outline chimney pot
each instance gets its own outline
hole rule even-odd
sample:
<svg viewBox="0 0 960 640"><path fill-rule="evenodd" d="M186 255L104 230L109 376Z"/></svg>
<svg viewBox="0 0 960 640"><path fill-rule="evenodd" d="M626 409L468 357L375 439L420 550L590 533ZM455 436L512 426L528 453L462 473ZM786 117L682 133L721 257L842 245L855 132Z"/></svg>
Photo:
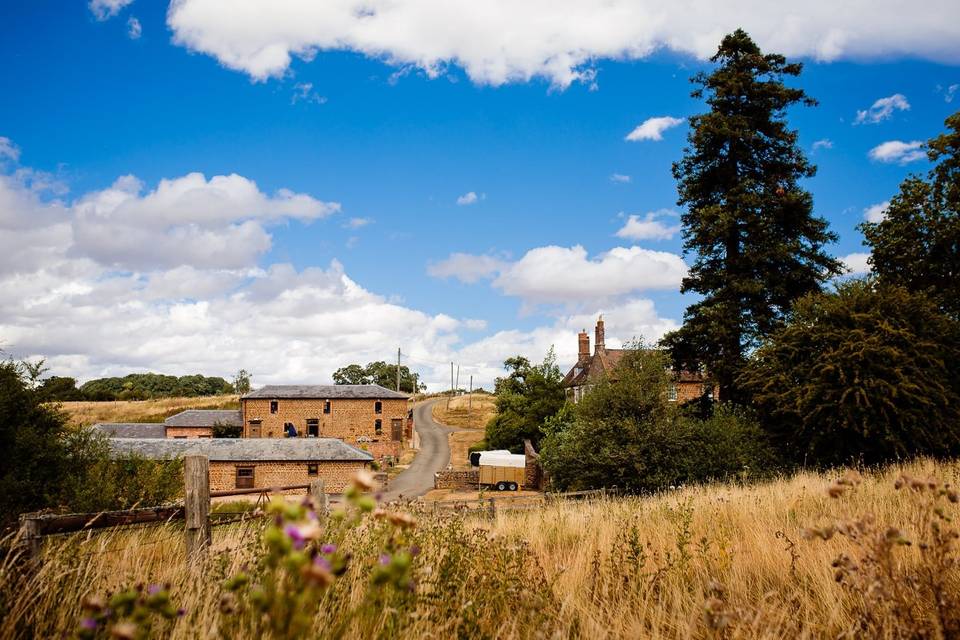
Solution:
<svg viewBox="0 0 960 640"><path fill-rule="evenodd" d="M597 322L595 330L595 349L597 353L605 351L605 345L604 324L602 315L600 315Z"/></svg>

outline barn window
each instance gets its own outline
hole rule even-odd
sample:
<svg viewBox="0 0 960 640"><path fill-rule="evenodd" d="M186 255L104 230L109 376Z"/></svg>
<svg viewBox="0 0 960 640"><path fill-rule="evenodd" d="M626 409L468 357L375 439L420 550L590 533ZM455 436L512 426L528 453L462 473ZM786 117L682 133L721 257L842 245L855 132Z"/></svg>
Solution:
<svg viewBox="0 0 960 640"><path fill-rule="evenodd" d="M276 400L271 400L270 403L270 413L275 415L278 411L278 401Z"/></svg>
<svg viewBox="0 0 960 640"><path fill-rule="evenodd" d="M318 464L308 464L307 467L307 472L308 476L317 476L318 474Z"/></svg>
<svg viewBox="0 0 960 640"><path fill-rule="evenodd" d="M185 439L188 437L184 435L182 436L173 436L173 439Z"/></svg>
<svg viewBox="0 0 960 640"><path fill-rule="evenodd" d="M253 488L255 484L255 467L251 466L238 466L236 469L236 488Z"/></svg>
<svg viewBox="0 0 960 640"><path fill-rule="evenodd" d="M677 384L671 384L668 389L668 401L674 402L677 401L678 393Z"/></svg>
<svg viewBox="0 0 960 640"><path fill-rule="evenodd" d="M331 412L331 403L328 399L324 402L324 406L323 413L326 414L330 414Z"/></svg>
<svg viewBox="0 0 960 640"><path fill-rule="evenodd" d="M381 414L382 412L382 402L378 400L378 401L375 402L375 413L377 414Z"/></svg>
<svg viewBox="0 0 960 640"><path fill-rule="evenodd" d="M319 437L319 419L306 419L307 433L307 437Z"/></svg>
<svg viewBox="0 0 960 640"><path fill-rule="evenodd" d="M382 433L382 420L378 419L376 420L375 421L375 431L376 435L381 435Z"/></svg>

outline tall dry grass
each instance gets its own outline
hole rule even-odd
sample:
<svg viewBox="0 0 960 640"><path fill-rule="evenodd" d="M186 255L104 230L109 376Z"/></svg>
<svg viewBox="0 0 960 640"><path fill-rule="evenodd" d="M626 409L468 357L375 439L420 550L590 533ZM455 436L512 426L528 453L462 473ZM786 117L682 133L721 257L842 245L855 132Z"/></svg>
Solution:
<svg viewBox="0 0 960 640"><path fill-rule="evenodd" d="M921 462L864 475L858 486L837 486L838 475L806 473L756 486L718 485L686 488L654 496L551 503L528 511L500 511L492 522L479 513L439 518L422 512L415 536L422 549L413 568L418 590L406 599L384 601L383 606L345 624L344 637L625 638L689 638L954 637L948 622L940 622L927 583L938 579L944 600L955 603L960 592L955 540L946 535L946 553L934 557L929 541L933 526L946 533L953 525L941 517L957 519L959 507L921 483L919 491L893 486L902 473L959 484L960 463ZM170 631L171 638L216 638L223 616L219 608L222 581L257 558L256 524L216 529L209 561L194 572L186 571L179 531L172 527L50 540L35 573L23 578L9 563L0 570L1 636L53 637L76 627L82 597L139 582L170 583L173 597L188 613ZM315 630L318 635L344 621L337 617L344 604L361 599L370 578L367 566L360 562L321 604ZM361 526L350 540L357 559L377 553L375 529ZM837 524L844 531L825 540L803 534ZM886 606L884 598L908 597L905 606ZM897 592L876 569L909 588ZM890 530L913 543L908 546L892 542Z"/></svg>
<svg viewBox="0 0 960 640"><path fill-rule="evenodd" d="M496 413L495 396L488 393L474 393L454 397L447 400L442 398L433 405L432 412L433 419L449 427L468 429L484 429L487 423Z"/></svg>
<svg viewBox="0 0 960 640"><path fill-rule="evenodd" d="M164 398L136 401L106 401L98 402L86 401L64 402L60 403L61 407L68 414L71 425L86 426L100 422L161 422L166 418L187 409L240 409L239 396L233 395L208 396L173 398Z"/></svg>

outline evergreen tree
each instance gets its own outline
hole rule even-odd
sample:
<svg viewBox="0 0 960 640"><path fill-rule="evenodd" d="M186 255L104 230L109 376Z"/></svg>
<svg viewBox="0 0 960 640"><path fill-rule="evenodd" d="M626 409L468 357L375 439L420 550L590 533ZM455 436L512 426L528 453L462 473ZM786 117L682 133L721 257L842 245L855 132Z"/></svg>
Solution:
<svg viewBox="0 0 960 640"><path fill-rule="evenodd" d="M687 209L682 216L685 252L697 257L682 285L682 292L694 292L702 298L686 309L684 326L664 338L677 366L690 369L705 365L720 388L721 398L737 402L744 399L736 381L748 351L782 324L794 299L820 288L827 279L841 272L840 264L823 251L823 245L835 239L824 219L814 216L811 194L798 185L816 172L797 145L797 133L787 127L786 110L793 105L816 105L802 90L785 86L783 78L799 76L803 65L787 62L781 54L764 54L744 31L739 30L725 37L712 61L719 65L712 73L695 75L693 98L705 97L710 111L690 118L689 144L682 160L674 164L673 173L678 182L679 204Z"/></svg>
<svg viewBox="0 0 960 640"><path fill-rule="evenodd" d="M865 222L860 227L872 252L869 260L876 275L885 282L901 285L913 291L924 291L938 302L943 310L956 315L960 314L960 111L945 120L949 131L929 141L927 145L930 160L935 163L926 180L910 175L900 186L900 191L891 201L883 220L875 223Z"/></svg>

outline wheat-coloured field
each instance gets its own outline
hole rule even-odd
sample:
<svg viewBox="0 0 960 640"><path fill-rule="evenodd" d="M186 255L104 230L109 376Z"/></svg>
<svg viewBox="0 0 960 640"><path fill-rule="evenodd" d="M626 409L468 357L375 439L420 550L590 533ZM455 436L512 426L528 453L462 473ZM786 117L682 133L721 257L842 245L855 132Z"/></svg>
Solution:
<svg viewBox="0 0 960 640"><path fill-rule="evenodd" d="M487 423L496 413L495 396L488 393L472 393L447 399L442 398L432 406L432 416L434 420L449 427L467 429L484 429Z"/></svg>
<svg viewBox="0 0 960 640"><path fill-rule="evenodd" d="M71 424L86 426L100 422L161 422L166 418L187 409L240 409L239 397L235 395L224 395L222 396L209 396L153 399L138 401L110 401L100 402L80 401L59 403L63 410L69 415Z"/></svg>
<svg viewBox="0 0 960 640"><path fill-rule="evenodd" d="M333 586L317 610L315 632L320 637L341 623L344 637L503 638L742 638L911 637L926 624L925 637L955 637L960 630L956 539L950 537L960 511L943 483L960 483L960 464L924 461L861 476L837 485L842 475L805 473L755 486L720 485L683 488L660 495L550 503L523 511L500 510L493 521L484 513L438 516L420 512L415 534L421 550L413 569L417 582L415 595L374 600L382 605L346 620L344 611L370 589L368 567L359 561ZM222 622L221 581L255 559L258 524L217 528L208 564L191 572L185 569L180 530L172 526L54 540L47 544L38 571L19 581L10 564L0 567L0 601L6 605L0 636L54 637L76 628L82 597L136 583L170 583L173 599L188 611L169 631L172 638L215 638ZM349 540L357 559L377 553L376 528L361 526ZM913 479L900 489L894 487L904 471ZM829 534L826 525L836 525L844 533ZM941 541L931 537L935 521ZM924 481L938 477L936 488Z"/></svg>

